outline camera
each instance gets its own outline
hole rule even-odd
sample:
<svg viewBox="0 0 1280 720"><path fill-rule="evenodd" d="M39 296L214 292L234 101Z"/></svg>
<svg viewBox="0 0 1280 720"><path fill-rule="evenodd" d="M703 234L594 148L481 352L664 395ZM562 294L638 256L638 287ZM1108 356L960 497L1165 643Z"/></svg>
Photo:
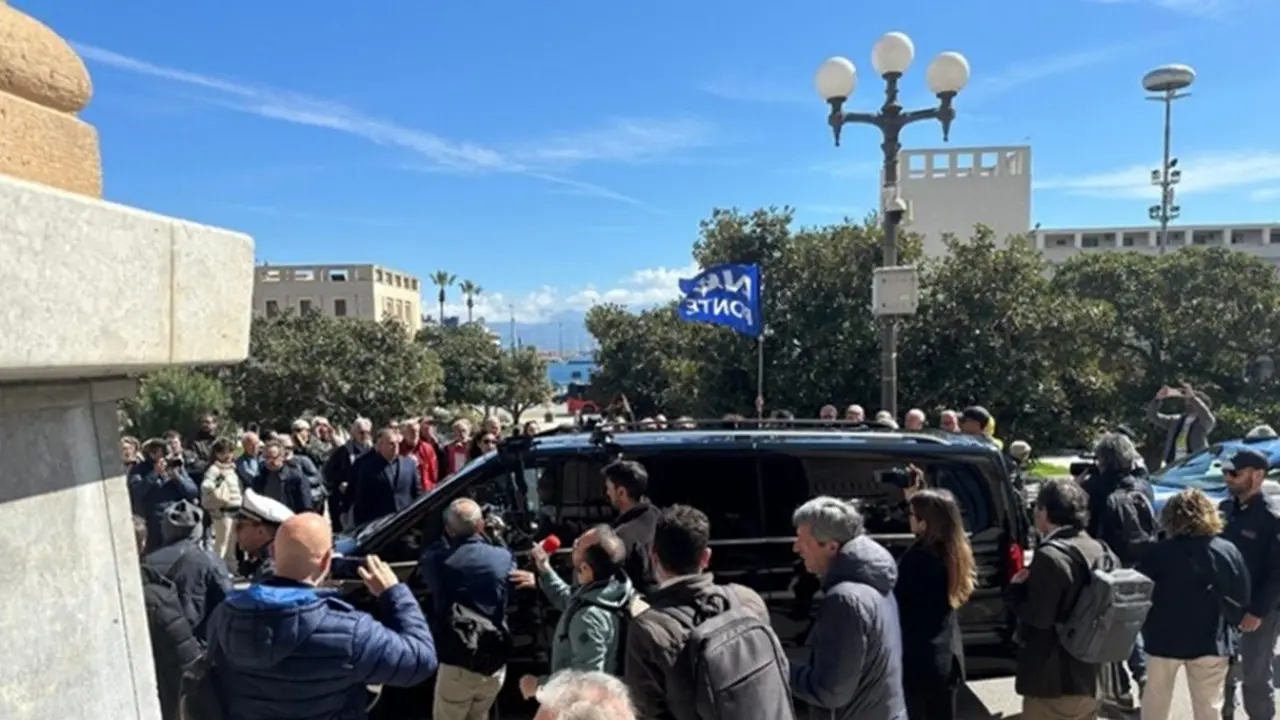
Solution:
<svg viewBox="0 0 1280 720"><path fill-rule="evenodd" d="M885 470L879 472L879 481L899 489L904 490L912 485L912 478L911 474L907 468L900 467L896 467Z"/></svg>

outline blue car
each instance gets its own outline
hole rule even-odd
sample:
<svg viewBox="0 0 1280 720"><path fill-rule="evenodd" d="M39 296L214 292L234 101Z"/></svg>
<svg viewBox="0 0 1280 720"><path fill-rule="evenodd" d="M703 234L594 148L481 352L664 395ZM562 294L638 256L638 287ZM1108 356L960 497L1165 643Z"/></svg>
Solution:
<svg viewBox="0 0 1280 720"><path fill-rule="evenodd" d="M1262 490L1268 494L1280 494L1280 454L1280 438L1260 438L1247 440L1232 440L1214 444L1204 450L1188 456L1152 476L1151 480L1155 501L1154 506L1157 513L1161 511L1168 498L1187 488L1198 488L1217 503L1230 497L1223 479L1222 463L1239 449L1248 447L1266 454L1269 458L1272 468Z"/></svg>

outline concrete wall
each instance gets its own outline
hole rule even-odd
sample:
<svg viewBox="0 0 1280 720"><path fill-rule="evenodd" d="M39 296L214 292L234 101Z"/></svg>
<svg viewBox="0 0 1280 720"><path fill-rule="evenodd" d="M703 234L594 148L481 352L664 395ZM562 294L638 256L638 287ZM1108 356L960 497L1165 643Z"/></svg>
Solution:
<svg viewBox="0 0 1280 720"><path fill-rule="evenodd" d="M901 195L911 206L911 218L907 229L924 236L924 253L927 258L944 255L943 234L952 233L960 237L968 237L977 223L992 227L1000 241L1011 235L1027 233L1031 225L1031 152L1028 146L906 150L900 154L899 177Z"/></svg>

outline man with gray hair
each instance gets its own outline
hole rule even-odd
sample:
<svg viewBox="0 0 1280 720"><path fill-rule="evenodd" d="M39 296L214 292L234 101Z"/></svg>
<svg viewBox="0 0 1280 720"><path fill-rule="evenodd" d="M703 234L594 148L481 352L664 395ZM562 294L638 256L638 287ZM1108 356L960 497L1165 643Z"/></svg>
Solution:
<svg viewBox="0 0 1280 720"><path fill-rule="evenodd" d="M906 707L902 689L901 642L897 603L892 592L897 579L897 566L890 552L864 533L863 519L853 502L823 495L807 502L794 512L793 521L797 535L793 548L808 570L820 578L824 593L815 622L808 635L807 657L790 665L793 695L810 706L812 716L842 720L906 720Z"/></svg>
<svg viewBox="0 0 1280 720"><path fill-rule="evenodd" d="M1111 432L1101 436L1094 448L1095 468L1091 476L1079 483L1088 496L1089 518L1085 529L1089 536L1106 544L1126 568L1132 568L1140 561L1146 550L1156 543L1158 525L1153 503L1153 491L1145 478L1146 472L1140 455L1131 439L1122 432ZM1135 701L1128 675L1138 684L1139 696L1146 683L1146 658L1142 638L1139 634L1128 662L1129 673L1109 671L1116 686L1116 701L1124 708L1135 707Z"/></svg>
<svg viewBox="0 0 1280 720"><path fill-rule="evenodd" d="M603 672L584 672L573 670L565 670L556 674L537 693L539 708L534 720L635 720L636 716L626 685L619 679Z"/></svg>
<svg viewBox="0 0 1280 720"><path fill-rule="evenodd" d="M438 720L468 720L487 717L504 684L510 637L506 623L509 576L516 568L514 556L509 549L491 544L485 536L485 522L480 504L469 498L459 498L451 502L444 514L444 536L424 552L419 566L432 600L430 618L436 639L440 664L436 685L432 717Z"/></svg>
<svg viewBox="0 0 1280 720"><path fill-rule="evenodd" d="M358 418L351 426L350 439L340 447L333 450L322 470L323 485L326 492L331 529L335 532L339 532L345 524L344 518L353 503L356 477L355 465L358 460L372 449L372 422L366 418Z"/></svg>

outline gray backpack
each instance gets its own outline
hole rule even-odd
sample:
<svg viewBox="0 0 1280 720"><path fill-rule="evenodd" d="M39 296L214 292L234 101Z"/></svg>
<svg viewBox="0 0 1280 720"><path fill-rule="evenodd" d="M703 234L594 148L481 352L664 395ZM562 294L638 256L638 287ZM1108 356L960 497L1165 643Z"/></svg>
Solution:
<svg viewBox="0 0 1280 720"><path fill-rule="evenodd" d="M1047 544L1065 553L1076 566L1086 571L1086 578L1065 619L1055 625L1058 639L1068 654L1080 661L1091 664L1119 663L1128 659L1152 604L1153 580L1135 570L1122 568L1117 558L1103 545L1104 552L1098 561L1090 563L1075 544L1053 539Z"/></svg>
<svg viewBox="0 0 1280 720"><path fill-rule="evenodd" d="M661 611L668 613L691 632L682 654L693 674L694 708L698 720L795 720L790 689L789 662L772 627L743 607L730 589L718 588L695 607L666 608Z"/></svg>

